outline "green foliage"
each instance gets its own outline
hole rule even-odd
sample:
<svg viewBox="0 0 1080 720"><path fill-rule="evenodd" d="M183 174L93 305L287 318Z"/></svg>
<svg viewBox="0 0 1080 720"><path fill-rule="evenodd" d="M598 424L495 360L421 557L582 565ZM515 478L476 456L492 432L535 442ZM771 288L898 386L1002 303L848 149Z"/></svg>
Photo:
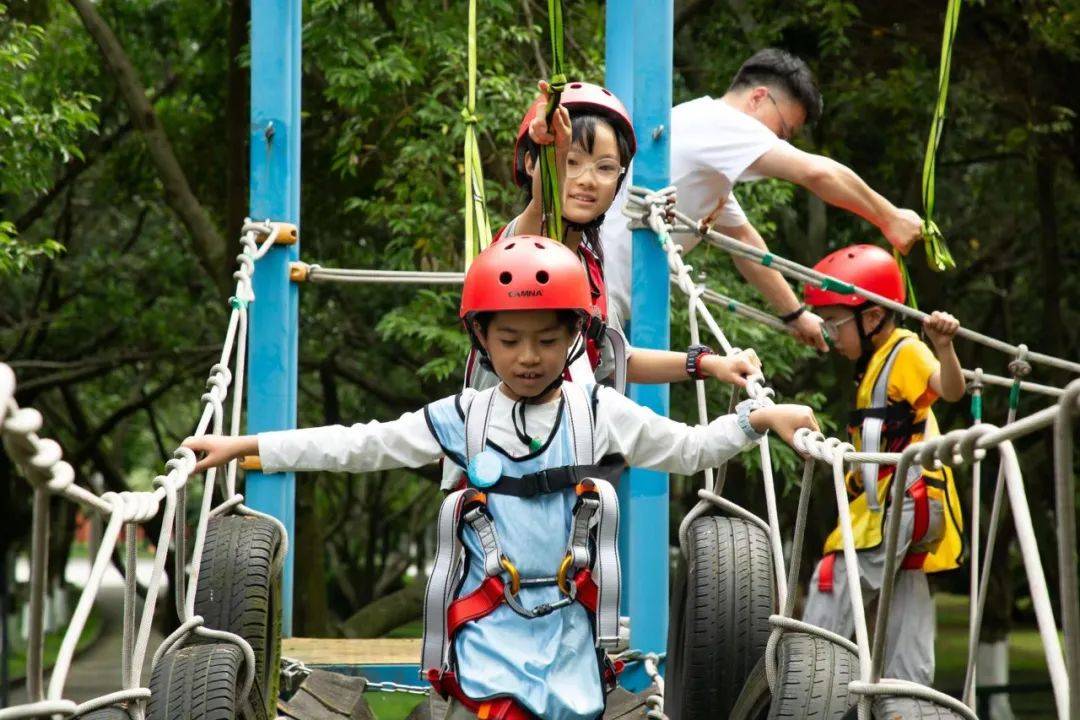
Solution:
<svg viewBox="0 0 1080 720"><path fill-rule="evenodd" d="M35 258L41 256L53 258L63 250L63 246L55 240L49 239L34 243L23 243L18 240L14 224L6 221L0 221L0 276L25 270Z"/></svg>
<svg viewBox="0 0 1080 720"><path fill-rule="evenodd" d="M0 196L37 196L51 185L55 162L83 158L80 142L85 131L96 128L97 116L92 108L97 98L81 92L47 92L41 81L39 60L48 35L42 27L26 24L8 17L6 9L0 5ZM26 269L38 256L53 257L63 248L53 239L27 243L20 242L15 225L0 214L0 276Z"/></svg>
<svg viewBox="0 0 1080 720"><path fill-rule="evenodd" d="M227 308L188 250L184 229L162 202L162 185L96 47L66 1L48 0L40 17L0 17L0 355L16 364L21 384L38 383L30 397L84 475L107 464L122 478L145 484L193 427L206 374L225 330ZM970 2L963 6L938 172L936 216L960 266L955 274L929 275L921 258L911 264L923 307L949 309L972 329L1076 358L1080 275L1080 145L1075 124L1080 101L1067 79L1080 71L1080 17L1067 3L1013 4ZM462 265L466 3L447 0L308 0L304 10L302 214L302 257L329 267L454 270ZM721 95L739 63L759 47L779 45L808 58L825 97L824 118L795 142L849 165L896 205L918 208L918 181L935 95L943 4L747 0L739 3L677 3L682 23L675 44L675 99ZM301 292L299 424L390 419L458 389L467 342L456 315L456 291L387 285L303 285ZM228 173L228 2L129 0L98 5L137 68L192 187L219 228L239 222L228 215L227 197L246 197L245 181ZM341 619L367 600L395 553L422 552L424 527L437 501L431 474L398 471L365 478L315 477L314 518L325 552L329 620ZM536 0L481 2L477 132L494 228L518 213L522 199L509 174L517 122L547 70L546 10ZM832 248L854 242L883 242L877 228L785 182L739 184L737 198L774 252L811 264ZM809 402L829 430L839 433L851 393L851 364L820 356L779 334L717 308L715 314L733 345L756 348L780 400ZM604 2L567 3L567 60L572 78L603 79ZM685 256L713 289L763 308L725 253L702 245ZM109 428L90 453L72 407L80 405L92 430L140 397L172 382L171 390ZM1004 372L1005 357L960 343L964 366ZM672 416L687 420L698 417L692 383L672 389ZM673 291L672 348L689 343L685 299ZM789 490L799 473L794 454L773 444L779 479ZM713 416L727 406L730 390L710 382L707 401ZM938 413L946 430L968 423L963 403ZM987 421L1001 421L1006 395L987 390ZM1024 455L1032 473L1046 472L1046 447L1037 444ZM748 489L731 482L732 497L757 502ZM756 473L756 455L743 457L747 478ZM392 571L379 592L402 586ZM1063 382L1037 369L1036 382Z"/></svg>

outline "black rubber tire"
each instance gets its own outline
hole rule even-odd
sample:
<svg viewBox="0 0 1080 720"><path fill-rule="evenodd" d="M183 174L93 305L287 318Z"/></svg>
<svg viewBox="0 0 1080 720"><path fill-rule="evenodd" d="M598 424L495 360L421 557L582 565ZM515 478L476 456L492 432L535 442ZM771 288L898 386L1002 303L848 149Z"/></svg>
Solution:
<svg viewBox="0 0 1080 720"><path fill-rule="evenodd" d="M791 632L783 634L777 652L777 695L774 699L768 716L770 720L785 718L804 718L808 720L842 720L857 701L857 697L848 692L848 683L858 679L858 658L846 648L821 637L805 633Z"/></svg>
<svg viewBox="0 0 1080 720"><path fill-rule="evenodd" d="M263 706L266 716L275 717L280 682L281 588L281 574L274 575L274 559L282 539L277 524L263 518L238 515L211 518L208 523L195 600L195 614L203 616L206 627L236 633L251 645L256 661L255 682L252 688L250 702L253 707Z"/></svg>
<svg viewBox="0 0 1080 720"><path fill-rule="evenodd" d="M680 715L679 699L682 695L682 668L685 664L683 636L684 631L685 603L687 588L686 562L679 552L671 569L672 585L669 607L669 615L666 659L665 664L665 710L669 717L677 719Z"/></svg>
<svg viewBox="0 0 1080 720"><path fill-rule="evenodd" d="M873 717L877 720L961 720L962 716L949 709L930 701L893 697L883 697L875 700L873 704Z"/></svg>
<svg viewBox="0 0 1080 720"><path fill-rule="evenodd" d="M131 720L131 716L123 708L115 707L105 707L84 714L72 716L71 720Z"/></svg>
<svg viewBox="0 0 1080 720"><path fill-rule="evenodd" d="M765 656L763 655L752 670L732 708L729 720L767 720L771 704L771 698L765 666Z"/></svg>
<svg viewBox="0 0 1080 720"><path fill-rule="evenodd" d="M717 516L697 518L689 528L687 554L686 593L681 607L682 617L674 620L681 628L680 636L669 636L669 657L675 657L678 678L673 678L673 692L666 692L665 708L674 720L713 720L727 717L747 678L764 652L770 632L769 618L775 607L775 590L770 549L766 533L759 527L741 519Z"/></svg>
<svg viewBox="0 0 1080 720"><path fill-rule="evenodd" d="M243 654L235 644L196 644L169 651L160 660L154 669L150 683L151 696L147 716L148 720L236 720L240 715L237 708L237 699L243 680L242 670Z"/></svg>

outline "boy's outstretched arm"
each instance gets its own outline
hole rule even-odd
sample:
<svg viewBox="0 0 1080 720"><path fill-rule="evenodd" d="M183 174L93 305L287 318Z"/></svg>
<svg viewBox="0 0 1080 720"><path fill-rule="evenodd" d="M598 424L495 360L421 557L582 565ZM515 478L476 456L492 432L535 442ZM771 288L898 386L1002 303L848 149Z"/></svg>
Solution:
<svg viewBox="0 0 1080 720"><path fill-rule="evenodd" d="M956 318L945 312L935 311L923 322L923 329L932 346L934 352L940 363L940 368L930 377L929 386L937 395L948 402L956 402L964 396L966 385L961 366L953 345L953 340L959 328L959 323Z"/></svg>
<svg viewBox="0 0 1080 720"><path fill-rule="evenodd" d="M777 405L750 411L746 417L751 427L747 429L736 414L722 415L705 426L689 425L661 416L623 396L611 388L599 388L597 417L598 431L603 432L609 446L607 452L619 453L625 457L629 465L688 475L720 464L747 448L766 431L773 431L789 444L796 430L803 426L817 431L818 427L811 408L798 405Z"/></svg>
<svg viewBox="0 0 1080 720"><path fill-rule="evenodd" d="M203 472L210 468L224 465L234 459L258 454L258 440L256 435L230 436L205 435L197 438L189 437L181 445L194 451L197 456L202 455L198 460L193 472L198 473Z"/></svg>
<svg viewBox="0 0 1080 720"><path fill-rule="evenodd" d="M296 471L312 471L363 472L405 467L419 467L436 461L444 454L427 423L426 413L422 410L404 414L397 420L386 422L374 421L347 426L338 425L294 430L275 431L240 437L207 436L185 440L184 446L207 454L196 464L196 473L221 465L236 457L258 455L265 472Z"/></svg>

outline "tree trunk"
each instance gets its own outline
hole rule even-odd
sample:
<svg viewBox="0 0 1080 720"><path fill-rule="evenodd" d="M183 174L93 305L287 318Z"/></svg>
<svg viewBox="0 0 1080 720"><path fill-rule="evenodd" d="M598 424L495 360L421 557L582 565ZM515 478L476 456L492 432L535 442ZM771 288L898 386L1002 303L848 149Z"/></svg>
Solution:
<svg viewBox="0 0 1080 720"><path fill-rule="evenodd" d="M403 589L372 602L355 613L342 624L342 634L348 638L379 638L395 628L421 617L426 583L417 578Z"/></svg>
<svg viewBox="0 0 1080 720"><path fill-rule="evenodd" d="M1065 350L1067 338L1061 308L1062 259L1060 251L1055 196L1055 179L1056 165L1050 147L1041 151L1035 163L1035 200L1039 216L1039 258L1043 301L1040 345L1050 354L1061 357L1068 356ZM1068 379L1061 373L1056 373L1059 381Z"/></svg>
<svg viewBox="0 0 1080 720"><path fill-rule="evenodd" d="M98 12L92 0L69 0L100 49L105 64L113 76L128 107L132 122L145 139L149 153L164 187L166 202L177 215L190 234L195 254L217 289L225 295L231 294L231 268L226 263L226 247L223 238L192 191L167 135L148 100L146 91L134 67L114 33Z"/></svg>

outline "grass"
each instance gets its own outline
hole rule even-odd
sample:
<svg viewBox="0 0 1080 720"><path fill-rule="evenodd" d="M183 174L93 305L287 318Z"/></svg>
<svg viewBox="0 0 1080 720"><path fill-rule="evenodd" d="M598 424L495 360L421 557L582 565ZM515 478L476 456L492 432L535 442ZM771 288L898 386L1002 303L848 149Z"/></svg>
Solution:
<svg viewBox="0 0 1080 720"><path fill-rule="evenodd" d="M938 628L936 642L936 687L957 695L963 684L966 664L968 636L968 601L966 596L939 594L935 596L937 608ZM1047 684L1049 680L1042 643L1035 626L1015 626L1009 636L1010 684ZM1052 693L1048 689L1044 692L1012 694L1010 700L1015 716L1031 720L1056 717Z"/></svg>
<svg viewBox="0 0 1080 720"><path fill-rule="evenodd" d="M96 611L92 611L81 635L76 650L76 656L81 652L95 643L102 633L104 624L100 616ZM65 629L46 634L44 648L44 667L46 671L52 668L55 663L58 652L64 636ZM26 660L25 651L12 651L8 666L9 677L12 682L21 682L26 676Z"/></svg>
<svg viewBox="0 0 1080 720"><path fill-rule="evenodd" d="M394 692L366 692L364 698L377 720L404 720L413 709L421 702L425 700L423 697L411 694Z"/></svg>

